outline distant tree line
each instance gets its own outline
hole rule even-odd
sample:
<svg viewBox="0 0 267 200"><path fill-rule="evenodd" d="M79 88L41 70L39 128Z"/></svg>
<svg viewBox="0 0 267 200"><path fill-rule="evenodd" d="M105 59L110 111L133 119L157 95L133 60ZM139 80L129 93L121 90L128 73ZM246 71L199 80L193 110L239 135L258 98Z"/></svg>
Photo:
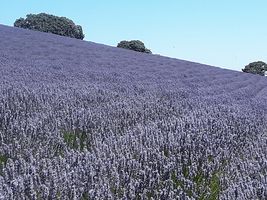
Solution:
<svg viewBox="0 0 267 200"><path fill-rule="evenodd" d="M46 32L68 37L75 38L83 40L85 35L84 34L81 26L79 25L75 25L75 23L71 20L65 17L60 17L44 13L39 13L41 14L30 14L26 15L26 19L22 18L17 19L14 23L15 28L16 27L33 30L44 32ZM138 40L133 40L129 41L121 41L117 46L117 47L145 53L152 54L151 50L147 49L142 41Z"/></svg>

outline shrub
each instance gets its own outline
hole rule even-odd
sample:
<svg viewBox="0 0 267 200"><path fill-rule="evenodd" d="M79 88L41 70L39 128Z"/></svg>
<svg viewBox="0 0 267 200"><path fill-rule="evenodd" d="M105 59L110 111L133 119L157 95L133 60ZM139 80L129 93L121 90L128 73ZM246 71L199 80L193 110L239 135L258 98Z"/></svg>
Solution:
<svg viewBox="0 0 267 200"><path fill-rule="evenodd" d="M125 40L118 43L117 47L122 48L123 48L136 51L140 52L147 53L151 54L152 53L151 50L147 49L142 41L138 40L125 41Z"/></svg>
<svg viewBox="0 0 267 200"><path fill-rule="evenodd" d="M39 13L41 14L28 14L24 20L24 18L20 18L15 21L14 26L17 27L33 30L44 32L52 33L60 35L79 39L83 39L84 37L83 31L81 26L77 25L71 20L65 17L60 17L43 13Z"/></svg>
<svg viewBox="0 0 267 200"><path fill-rule="evenodd" d="M246 65L244 69L242 69L243 72L248 73L256 74L264 76L266 71L267 71L267 64L261 61L256 61L258 62L253 62L247 65L247 67Z"/></svg>

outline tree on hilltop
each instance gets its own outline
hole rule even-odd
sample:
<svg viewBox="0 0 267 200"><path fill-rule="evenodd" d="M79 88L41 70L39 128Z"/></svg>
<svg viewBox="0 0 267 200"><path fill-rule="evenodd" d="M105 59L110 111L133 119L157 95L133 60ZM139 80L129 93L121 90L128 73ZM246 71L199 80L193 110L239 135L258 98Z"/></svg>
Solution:
<svg viewBox="0 0 267 200"><path fill-rule="evenodd" d="M28 14L24 20L24 18L20 18L15 21L14 26L16 27L33 30L44 32L52 33L55 34L69 37L74 38L81 39L81 41L84 37L83 31L81 26L79 25L75 25L75 23L71 20L65 17L60 17L44 13L39 13L41 14Z"/></svg>
<svg viewBox="0 0 267 200"><path fill-rule="evenodd" d="M263 76L265 75L265 72L267 72L267 64L261 61L256 61L258 62L254 62L247 64L249 65L246 65L244 69L242 69L243 72L248 73L257 74Z"/></svg>
<svg viewBox="0 0 267 200"><path fill-rule="evenodd" d="M123 48L135 51L151 54L152 53L151 50L147 49L142 41L138 40L125 41L125 40L118 43L117 47L122 48Z"/></svg>

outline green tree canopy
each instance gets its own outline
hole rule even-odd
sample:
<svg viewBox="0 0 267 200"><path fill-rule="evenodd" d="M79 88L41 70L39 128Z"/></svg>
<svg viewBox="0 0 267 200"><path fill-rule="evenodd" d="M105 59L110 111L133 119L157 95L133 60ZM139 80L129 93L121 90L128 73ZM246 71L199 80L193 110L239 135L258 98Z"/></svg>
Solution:
<svg viewBox="0 0 267 200"><path fill-rule="evenodd" d="M52 33L60 35L79 39L83 39L84 37L83 31L81 26L77 25L71 20L65 17L60 17L44 13L39 13L41 14L28 14L24 20L24 18L20 18L15 21L14 26L17 27L34 30L44 32Z"/></svg>
<svg viewBox="0 0 267 200"><path fill-rule="evenodd" d="M125 41L125 40L118 43L117 47L122 48L123 48L136 51L140 52L147 53L151 54L152 53L151 50L147 49L142 41L138 40Z"/></svg>
<svg viewBox="0 0 267 200"><path fill-rule="evenodd" d="M244 69L241 70L246 73L258 74L264 76L266 71L267 71L267 64L261 61L256 61L258 62L254 62L247 64L249 65L246 65Z"/></svg>

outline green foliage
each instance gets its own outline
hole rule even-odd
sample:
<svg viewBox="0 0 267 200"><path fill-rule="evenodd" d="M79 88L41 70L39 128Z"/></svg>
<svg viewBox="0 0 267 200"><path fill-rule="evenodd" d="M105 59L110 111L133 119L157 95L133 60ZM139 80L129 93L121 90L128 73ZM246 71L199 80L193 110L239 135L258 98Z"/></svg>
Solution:
<svg viewBox="0 0 267 200"><path fill-rule="evenodd" d="M151 54L152 53L151 50L147 49L144 44L144 43L139 40L132 40L130 41L122 41L119 43L118 43L117 47L122 48L123 48L135 51Z"/></svg>
<svg viewBox="0 0 267 200"><path fill-rule="evenodd" d="M170 153L168 149L166 148L165 147L163 151L164 155L164 156L169 157L170 155Z"/></svg>
<svg viewBox="0 0 267 200"><path fill-rule="evenodd" d="M110 189L114 196L118 198L119 199L121 199L123 196L123 189L119 187L117 190L115 187L111 187Z"/></svg>
<svg viewBox="0 0 267 200"><path fill-rule="evenodd" d="M193 193L192 192L192 191L186 188L185 185L184 181L178 179L176 174L177 173L173 172L171 174L171 179L174 184L174 186L177 190L177 188L182 188L183 191L190 197L191 197Z"/></svg>
<svg viewBox="0 0 267 200"><path fill-rule="evenodd" d="M57 191L56 195L56 199L59 200L61 199L61 195L59 191Z"/></svg>
<svg viewBox="0 0 267 200"><path fill-rule="evenodd" d="M210 193L208 200L215 200L219 199L220 187L220 182L219 173L214 173L211 178L209 185L211 191L211 195Z"/></svg>
<svg viewBox="0 0 267 200"><path fill-rule="evenodd" d="M265 75L265 72L267 72L267 64L261 61L256 61L258 62L253 62L247 65L247 67L246 65L244 69L242 69L243 72L248 73L257 74L263 76Z"/></svg>
<svg viewBox="0 0 267 200"><path fill-rule="evenodd" d="M63 137L64 141L70 148L82 151L85 149L88 149L89 151L90 146L89 144L88 137L85 131L83 131L78 129L74 131L63 131Z"/></svg>
<svg viewBox="0 0 267 200"><path fill-rule="evenodd" d="M183 176L186 178L188 178L189 174L189 166L183 165L182 169L183 173Z"/></svg>
<svg viewBox="0 0 267 200"><path fill-rule="evenodd" d="M0 154L0 176L2 174L2 170L6 164L8 159L9 158L5 155Z"/></svg>
<svg viewBox="0 0 267 200"><path fill-rule="evenodd" d="M89 200L89 196L88 192L84 192L82 195L81 200Z"/></svg>
<svg viewBox="0 0 267 200"><path fill-rule="evenodd" d="M193 181L198 185L196 186L201 186L201 183L202 185L205 177L204 176L204 172L203 174L202 170L199 170L197 174L193 179Z"/></svg>
<svg viewBox="0 0 267 200"><path fill-rule="evenodd" d="M172 171L171 176L171 180L173 181L175 189L176 188L182 187L183 188L184 187L184 183L180 180L178 179L174 171L173 173Z"/></svg>
<svg viewBox="0 0 267 200"><path fill-rule="evenodd" d="M210 178L205 176L202 170L200 169L194 177L189 177L189 167L184 167L183 172L184 176L186 175L187 178L191 180L196 184L196 188L194 188L199 196L199 200L218 200L221 188L220 183L220 172L217 171L213 172L212 176ZM171 179L173 183L175 188L182 188L182 190L186 192L186 193L190 198L193 194L193 191L189 189L186 188L185 185L184 181L178 179L178 178L175 172L171 172ZM208 190L209 192L208 196L207 194Z"/></svg>
<svg viewBox="0 0 267 200"><path fill-rule="evenodd" d="M5 165L8 159L8 157L4 155L1 155L0 153L0 166L3 165L1 166Z"/></svg>
<svg viewBox="0 0 267 200"><path fill-rule="evenodd" d="M83 31L81 26L77 25L75 25L73 21L65 17L60 17L43 13L39 13L41 14L28 14L24 20L24 18L20 18L15 21L14 26L17 27L34 30L43 32L47 32L56 34L69 37L80 39L83 39L84 37Z"/></svg>

